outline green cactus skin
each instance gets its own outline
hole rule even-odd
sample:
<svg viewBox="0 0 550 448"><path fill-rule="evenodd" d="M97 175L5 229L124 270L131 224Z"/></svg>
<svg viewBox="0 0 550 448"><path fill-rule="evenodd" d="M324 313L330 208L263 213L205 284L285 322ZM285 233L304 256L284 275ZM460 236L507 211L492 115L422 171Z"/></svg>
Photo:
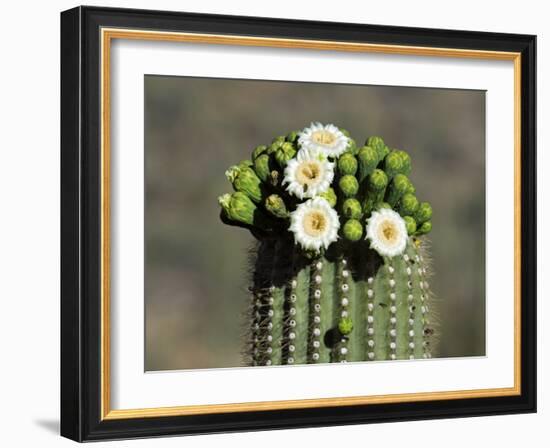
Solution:
<svg viewBox="0 0 550 448"><path fill-rule="evenodd" d="M432 298L427 280L429 276L424 244L410 236L406 251L400 256L384 259L368 247L367 243L339 243L322 256L310 259L303 255L290 239L263 240L258 245L251 291L251 308L252 325L250 329L245 359L247 365L255 366L431 358L433 327L428 315ZM340 332L339 325L343 317L351 319L354 328L346 336Z"/></svg>

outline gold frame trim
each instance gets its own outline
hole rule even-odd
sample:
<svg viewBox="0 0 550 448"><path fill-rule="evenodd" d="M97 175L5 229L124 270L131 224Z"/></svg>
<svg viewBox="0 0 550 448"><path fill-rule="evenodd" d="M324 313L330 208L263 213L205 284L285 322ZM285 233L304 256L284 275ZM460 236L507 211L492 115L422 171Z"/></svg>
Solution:
<svg viewBox="0 0 550 448"><path fill-rule="evenodd" d="M147 31L131 29L102 28L101 33L101 226L101 386L101 420L194 415L218 413L292 409L439 400L511 396L521 394L521 323L520 319L521 291L521 169L521 53L477 50L328 41L187 33ZM110 382L111 375L110 362L110 123L110 52L112 39L122 39L265 47L306 49L330 51L361 52L421 56L500 60L513 61L514 67L514 279L514 387L504 388L381 395L237 403L208 405L196 405L115 410L110 408L111 395Z"/></svg>

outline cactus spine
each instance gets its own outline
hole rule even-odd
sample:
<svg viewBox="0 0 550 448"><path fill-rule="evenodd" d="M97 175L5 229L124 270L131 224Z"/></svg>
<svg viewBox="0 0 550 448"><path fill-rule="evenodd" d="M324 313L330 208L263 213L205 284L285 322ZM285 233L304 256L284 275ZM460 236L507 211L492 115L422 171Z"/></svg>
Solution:
<svg viewBox="0 0 550 448"><path fill-rule="evenodd" d="M379 137L369 137L366 146L358 150L348 134L331 125L312 124L310 128L275 139L271 146L259 146L253 151L253 161L244 161L228 170L227 176L236 191L220 198L222 220L228 224L248 228L258 241L251 258L252 268L248 332L245 349L245 364L254 366L426 358L431 357L431 294L429 288L424 235L431 230L432 207L426 202L419 203L415 195L415 189L408 177L411 169L410 157L404 151L390 150Z"/></svg>
<svg viewBox="0 0 550 448"><path fill-rule="evenodd" d="M247 365L269 365L426 358L431 356L430 347L431 323L429 319L431 295L427 278L427 266L424 253L425 249L411 238L402 256L383 259L365 243L353 248L340 245L323 255L312 259L304 256L291 240L265 240L259 243L251 293L251 326L246 351ZM345 322L351 322L352 329L345 328Z"/></svg>

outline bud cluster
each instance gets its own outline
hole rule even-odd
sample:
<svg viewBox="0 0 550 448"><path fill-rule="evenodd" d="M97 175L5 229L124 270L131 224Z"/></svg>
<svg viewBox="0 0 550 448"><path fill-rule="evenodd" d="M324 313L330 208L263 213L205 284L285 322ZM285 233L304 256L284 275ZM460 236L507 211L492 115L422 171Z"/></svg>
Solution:
<svg viewBox="0 0 550 448"><path fill-rule="evenodd" d="M257 146L252 152L251 159L244 160L226 171L226 176L235 191L219 197L222 219L225 223L248 228L258 238L290 232L293 213L308 199L323 198L337 213L339 224L338 237L344 241L355 242L365 238L365 226L373 212L387 208L399 213L405 224L409 236L420 236L429 233L432 227L432 208L428 202L421 202L417 199L416 190L409 177L412 169L410 154L402 150L390 149L380 137L374 136L368 138L360 148L346 130L329 125L338 135L333 135L317 126L301 131L293 131L284 136L275 137L270 144ZM303 196L298 198L287 185L291 165L294 173L293 183L303 182ZM330 152L330 143L336 139L342 144L340 152ZM321 174L327 177L326 185L313 186ZM327 153L310 150L326 145ZM318 171L331 169L329 173ZM307 150L304 154L306 142ZM346 330L344 323L342 330Z"/></svg>

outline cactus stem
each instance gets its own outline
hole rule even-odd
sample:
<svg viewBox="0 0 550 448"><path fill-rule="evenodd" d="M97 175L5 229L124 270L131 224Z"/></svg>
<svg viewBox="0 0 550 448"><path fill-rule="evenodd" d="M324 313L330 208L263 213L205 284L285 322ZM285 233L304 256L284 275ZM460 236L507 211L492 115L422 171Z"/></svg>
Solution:
<svg viewBox="0 0 550 448"><path fill-rule="evenodd" d="M414 327L415 319L413 306L414 302L414 296L410 287L409 286L407 301L409 312L408 328L409 342L409 359L415 359L415 350L414 335L415 337ZM403 256L406 265L407 279L407 284L412 286L413 279L411 266L407 263L408 257Z"/></svg>
<svg viewBox="0 0 550 448"><path fill-rule="evenodd" d="M311 310L310 314L311 318L311 326L309 358L311 363L317 363L320 361L321 333L321 305L323 274L323 263L320 257L314 260L310 269L311 273Z"/></svg>
<svg viewBox="0 0 550 448"><path fill-rule="evenodd" d="M389 285L390 323L390 341L389 345L390 351L390 359L394 360L396 359L397 341L397 309L396 292L395 287L396 283L394 277L395 268L394 268L391 257L385 261L387 267L389 280L388 281Z"/></svg>
<svg viewBox="0 0 550 448"><path fill-rule="evenodd" d="M421 292L420 300L421 298L421 312L423 316L424 321L426 322L426 318L427 319L425 315L427 311L427 306L425 302L425 289L423 277L422 272L422 268L418 268L419 283L419 287Z"/></svg>
<svg viewBox="0 0 550 448"><path fill-rule="evenodd" d="M310 277L311 267L307 264L299 270L297 292L298 299L296 319L297 327L297 334L295 358L295 363L307 363L308 357L310 335L309 331L310 327L310 312ZM301 260L302 264L304 261L302 258Z"/></svg>
<svg viewBox="0 0 550 448"><path fill-rule="evenodd" d="M282 289L275 287L275 279L281 258L281 251L284 245L282 241L266 241L260 245L258 251L268 256L274 262L270 265L258 264L254 279L255 303L255 321L253 331L253 364L268 366L274 364L280 364L281 342L282 320L283 302ZM262 257L258 257L258 262Z"/></svg>
<svg viewBox="0 0 550 448"><path fill-rule="evenodd" d="M266 291L260 291L255 294L254 318L253 337L253 363L256 365L271 365L272 343L273 338L272 333L273 325L272 321L273 311L273 298L268 290Z"/></svg>
<svg viewBox="0 0 550 448"><path fill-rule="evenodd" d="M283 349L283 364L288 364L290 365L295 363L296 345L296 341L299 336L300 328L297 328L297 322L296 318L298 297L297 293L298 285L298 277L296 274L296 266L298 255L297 251L294 249L292 256L292 274L286 287L285 296L285 311L283 335L283 340L285 341Z"/></svg>
<svg viewBox="0 0 550 448"><path fill-rule="evenodd" d="M410 244L411 249L403 257L409 279L407 284L412 285L412 289L419 291L409 303L409 358L430 358L431 337L433 329L427 315L431 314L429 307L429 299L430 295L429 286L427 279L425 261L422 255L422 247L417 248L415 244Z"/></svg>
<svg viewBox="0 0 550 448"><path fill-rule="evenodd" d="M374 345L374 298L375 294L374 289L374 277L368 277L367 282L367 316L366 320L367 324L367 360L375 360Z"/></svg>
<svg viewBox="0 0 550 448"><path fill-rule="evenodd" d="M348 281L349 276L348 261L343 257L339 259L337 270L338 282L337 281L338 293L340 300L339 305L340 317L349 317L349 308L351 295L349 289L350 289ZM335 350L334 357L342 363L347 362L348 346L348 337L341 335L340 343L336 345Z"/></svg>
<svg viewBox="0 0 550 448"><path fill-rule="evenodd" d="M427 310L425 302L425 290L423 278L421 274L422 272L421 262L423 261L422 257L417 253L414 257L415 263L418 268L417 272L418 276L418 284L421 293L420 298L420 309L422 326L423 344L423 351L422 355L425 360L430 357L428 349L429 345L427 326L429 323L426 316L426 312Z"/></svg>
<svg viewBox="0 0 550 448"><path fill-rule="evenodd" d="M265 320L266 328L266 348L265 350L266 354L265 365L268 366L272 364L273 346L273 317L274 313L273 306L274 299L271 294L275 288L272 285L269 289L269 292L267 302L267 312Z"/></svg>
<svg viewBox="0 0 550 448"><path fill-rule="evenodd" d="M424 356L424 350L425 346L424 339L424 322L421 316L421 312L418 295L414 293L415 287L417 283L419 284L418 273L417 269L418 265L417 260L416 248L413 244L412 246L414 250L404 254L403 259L405 263L407 275L407 282L409 293L413 298L407 302L409 310L409 331L414 331L414 336L409 341L417 342L414 347L410 349L409 358L412 356L413 359ZM421 333L420 339L421 343L421 347L418 347L418 333Z"/></svg>
<svg viewBox="0 0 550 448"><path fill-rule="evenodd" d="M252 300L253 306L251 307L252 315L252 332L251 336L252 340L251 342L252 350L252 363L254 366L258 365L259 353L259 346L260 329L260 316L261 302L258 296L255 291L251 287L252 293Z"/></svg>
<svg viewBox="0 0 550 448"><path fill-rule="evenodd" d="M424 266L424 260L422 255L417 255L418 266L419 285L421 292L420 298L421 302L421 308L423 327L423 336L424 354L424 358L431 358L429 337L431 332L428 328L429 322L427 315L429 312L427 297L429 293L429 285L426 278L426 269Z"/></svg>
<svg viewBox="0 0 550 448"><path fill-rule="evenodd" d="M306 363L307 359L304 355L308 334L307 318L308 314L309 286L309 272L300 265L301 261L300 254L297 248L292 247L292 253L288 255L291 261L288 271L288 279L285 277L285 300L283 316L282 351L282 364L287 364Z"/></svg>
<svg viewBox="0 0 550 448"><path fill-rule="evenodd" d="M310 274L309 265L304 265L299 249L291 245L292 252L287 255L291 262L286 270L287 274L284 278L284 304L283 319L282 346L282 364L303 364L307 363L307 349L309 334L308 330L309 326L308 320L309 312L309 286Z"/></svg>
<svg viewBox="0 0 550 448"><path fill-rule="evenodd" d="M311 260L288 240L265 239L259 246L251 298L250 316L252 320L248 342L248 364L263 366L269 365L429 358L431 354L433 328L430 291L426 269L424 247L417 245L411 236L403 256L388 258L372 258L372 251L366 247L348 254L345 242L334 251Z"/></svg>

